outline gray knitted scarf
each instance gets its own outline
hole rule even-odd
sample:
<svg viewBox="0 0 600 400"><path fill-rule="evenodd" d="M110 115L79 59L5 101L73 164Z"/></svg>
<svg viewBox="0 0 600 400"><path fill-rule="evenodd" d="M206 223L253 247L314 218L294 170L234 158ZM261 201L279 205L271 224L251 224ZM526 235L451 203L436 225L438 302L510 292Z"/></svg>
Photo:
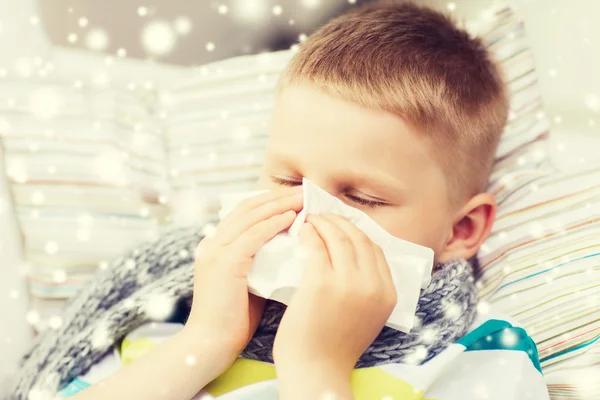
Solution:
<svg viewBox="0 0 600 400"><path fill-rule="evenodd" d="M193 288L193 254L202 236L202 229L193 227L174 229L153 242L143 243L125 255L114 259L105 270L100 272L96 279L67 303L61 327L50 329L38 336L33 346L23 358L10 386L7 400L27 400L30 392L35 390L54 395L74 378L83 374L113 348L114 344L135 328L151 320L147 312L147 304L155 295L168 296L177 301L183 321L191 303ZM431 283L421 294L417 310L417 325L407 334L386 327L360 358L356 367L364 367L396 362L421 363L435 356L449 344L454 342L467 332L475 316L477 297L470 264L463 260L436 267ZM272 362L272 346L279 322L285 309L285 305L269 300L256 333L241 356L253 359ZM426 350L427 358L415 359L416 349Z"/></svg>

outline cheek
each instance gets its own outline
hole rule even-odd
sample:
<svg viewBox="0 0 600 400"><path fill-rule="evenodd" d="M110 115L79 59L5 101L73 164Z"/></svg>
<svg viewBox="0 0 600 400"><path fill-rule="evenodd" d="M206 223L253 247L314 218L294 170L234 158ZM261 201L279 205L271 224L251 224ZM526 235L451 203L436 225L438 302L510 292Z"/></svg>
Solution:
<svg viewBox="0 0 600 400"><path fill-rule="evenodd" d="M443 245L445 234L445 220L433 210L423 210L405 207L377 217L372 216L378 223L392 235L401 239L427 247L432 248L437 255Z"/></svg>

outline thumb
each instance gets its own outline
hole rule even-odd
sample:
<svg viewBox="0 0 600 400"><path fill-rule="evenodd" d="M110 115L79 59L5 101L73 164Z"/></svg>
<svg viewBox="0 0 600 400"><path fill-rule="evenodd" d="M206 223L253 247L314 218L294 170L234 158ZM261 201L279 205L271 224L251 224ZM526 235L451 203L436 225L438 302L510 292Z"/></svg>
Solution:
<svg viewBox="0 0 600 400"><path fill-rule="evenodd" d="M318 233L310 223L306 222L302 226L300 230L300 243L303 251L306 252L305 256L308 262L308 266L309 268L330 266L330 261L326 246Z"/></svg>

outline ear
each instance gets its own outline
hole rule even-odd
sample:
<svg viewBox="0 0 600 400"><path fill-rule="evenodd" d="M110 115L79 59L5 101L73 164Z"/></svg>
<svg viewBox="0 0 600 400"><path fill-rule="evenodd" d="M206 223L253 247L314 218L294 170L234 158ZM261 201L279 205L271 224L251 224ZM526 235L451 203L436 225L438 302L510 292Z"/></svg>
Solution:
<svg viewBox="0 0 600 400"><path fill-rule="evenodd" d="M480 247L489 235L494 221L497 207L496 202L493 196L487 193L481 193L470 199L458 214L458 218L453 225L451 234L447 241L444 249L439 258L439 262L445 262L455 259L469 259L477 253Z"/></svg>

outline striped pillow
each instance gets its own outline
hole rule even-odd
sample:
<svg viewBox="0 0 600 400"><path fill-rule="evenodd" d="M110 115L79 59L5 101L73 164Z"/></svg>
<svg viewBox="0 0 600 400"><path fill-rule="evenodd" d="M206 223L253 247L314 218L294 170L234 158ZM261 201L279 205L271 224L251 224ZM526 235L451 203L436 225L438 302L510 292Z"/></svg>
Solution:
<svg viewBox="0 0 600 400"><path fill-rule="evenodd" d="M21 268L26 275L29 292L28 304L31 311L26 318L39 330L59 325L63 301L84 287L109 260L142 241L155 239L169 208L160 203L160 195L166 191L164 152L161 131L141 100L131 93L110 88L76 87L71 83L50 79L7 79L0 82L0 89L8 101L0 101L0 150L4 155L4 164L0 174L5 172L22 240L24 265L9 265L8 268Z"/></svg>
<svg viewBox="0 0 600 400"><path fill-rule="evenodd" d="M516 318L527 330L537 344L542 368L547 380L550 393L554 398L600 399L600 163L558 173L548 173L535 179L513 192L511 202L500 207L492 234L479 252L479 284L482 297L501 311Z"/></svg>

